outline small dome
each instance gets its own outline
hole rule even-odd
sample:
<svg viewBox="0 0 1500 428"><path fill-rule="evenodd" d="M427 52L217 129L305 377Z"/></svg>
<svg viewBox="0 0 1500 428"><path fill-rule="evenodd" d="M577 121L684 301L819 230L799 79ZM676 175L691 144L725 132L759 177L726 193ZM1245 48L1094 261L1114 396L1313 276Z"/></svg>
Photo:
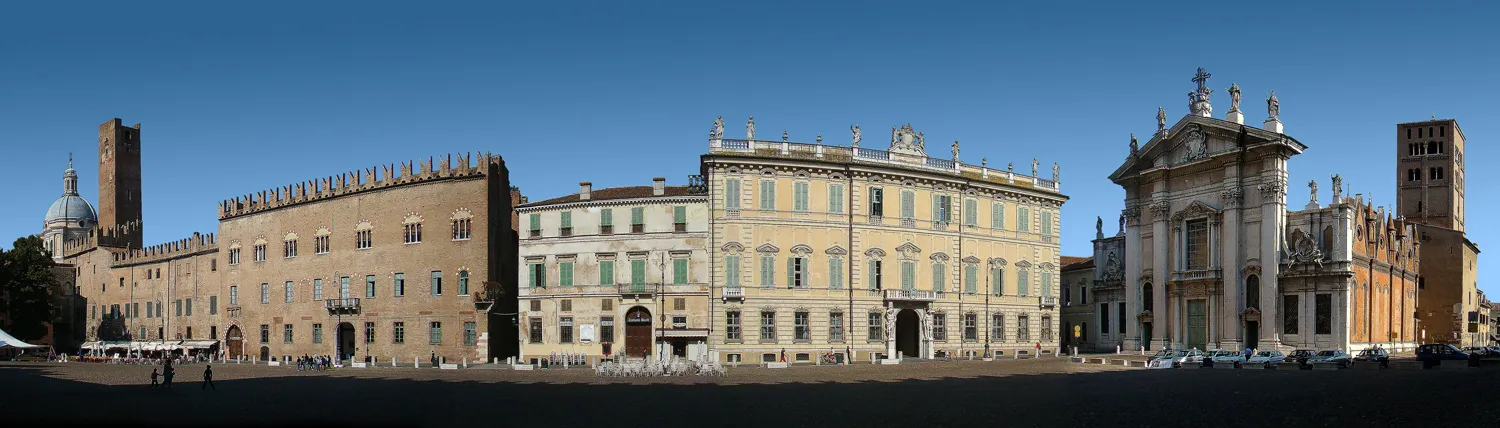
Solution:
<svg viewBox="0 0 1500 428"><path fill-rule="evenodd" d="M48 210L44 223L50 223L55 221L70 220L76 220L83 221L89 225L97 224L97 218L94 208L83 198L77 195L64 195L54 202Z"/></svg>

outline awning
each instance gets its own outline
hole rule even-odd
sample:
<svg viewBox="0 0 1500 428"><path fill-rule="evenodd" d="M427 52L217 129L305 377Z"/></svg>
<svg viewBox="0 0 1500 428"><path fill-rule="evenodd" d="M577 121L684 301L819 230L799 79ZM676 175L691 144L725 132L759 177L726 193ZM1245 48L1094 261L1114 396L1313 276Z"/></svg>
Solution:
<svg viewBox="0 0 1500 428"><path fill-rule="evenodd" d="M184 340L181 345L183 348L190 349L209 349L218 344L219 340Z"/></svg>
<svg viewBox="0 0 1500 428"><path fill-rule="evenodd" d="M708 334L708 329L666 329L664 330L659 330L658 336L672 338L670 337L687 338L706 338Z"/></svg>
<svg viewBox="0 0 1500 428"><path fill-rule="evenodd" d="M10 335L3 330L0 330L0 348L42 348L45 346L32 345L24 342Z"/></svg>

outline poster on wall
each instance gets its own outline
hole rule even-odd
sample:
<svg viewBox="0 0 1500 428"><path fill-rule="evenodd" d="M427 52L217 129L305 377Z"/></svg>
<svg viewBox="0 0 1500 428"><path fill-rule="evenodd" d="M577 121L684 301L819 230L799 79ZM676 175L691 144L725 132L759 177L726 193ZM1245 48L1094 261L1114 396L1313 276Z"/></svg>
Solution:
<svg viewBox="0 0 1500 428"><path fill-rule="evenodd" d="M582 324L580 327L580 340L585 343L592 343L594 340L595 328L595 324Z"/></svg>

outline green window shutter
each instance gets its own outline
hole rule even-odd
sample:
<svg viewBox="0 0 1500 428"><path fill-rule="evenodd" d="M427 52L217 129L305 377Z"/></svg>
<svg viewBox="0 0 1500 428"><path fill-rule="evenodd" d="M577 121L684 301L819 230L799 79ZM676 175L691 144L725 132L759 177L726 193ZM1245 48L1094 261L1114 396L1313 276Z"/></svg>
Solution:
<svg viewBox="0 0 1500 428"><path fill-rule="evenodd" d="M969 226L977 226L977 202L973 200L965 200L965 224Z"/></svg>
<svg viewBox="0 0 1500 428"><path fill-rule="evenodd" d="M571 212L562 212L560 216L561 218L561 223L560 227L565 228L572 228L572 219Z"/></svg>
<svg viewBox="0 0 1500 428"><path fill-rule="evenodd" d="M600 261L600 276L599 283L603 286L610 286L614 285L614 261L612 260Z"/></svg>
<svg viewBox="0 0 1500 428"><path fill-rule="evenodd" d="M903 191L901 194L901 212L902 218L914 218L914 192L908 191Z"/></svg>
<svg viewBox="0 0 1500 428"><path fill-rule="evenodd" d="M1018 296L1027 296L1029 287L1029 272L1025 269L1018 269Z"/></svg>
<svg viewBox="0 0 1500 428"><path fill-rule="evenodd" d="M831 258L829 261L829 288L835 290L842 289L842 260L837 258Z"/></svg>
<svg viewBox="0 0 1500 428"><path fill-rule="evenodd" d="M931 221L936 222L941 222L940 211L939 206L940 208L939 196L935 192L932 196L932 202Z"/></svg>
<svg viewBox="0 0 1500 428"><path fill-rule="evenodd" d="M540 230L541 226L541 220L539 214L531 214L529 218L530 220L530 230Z"/></svg>
<svg viewBox="0 0 1500 428"><path fill-rule="evenodd" d="M990 287L994 295L999 296L1003 295L1004 282L1003 269L995 268L997 269L992 269Z"/></svg>
<svg viewBox="0 0 1500 428"><path fill-rule="evenodd" d="M877 289L876 275L877 269L877 262L873 260L869 262L867 270L865 276L867 280L867 288L872 290Z"/></svg>
<svg viewBox="0 0 1500 428"><path fill-rule="evenodd" d="M1004 205L999 203L992 203L991 229L1002 230L1004 229Z"/></svg>
<svg viewBox="0 0 1500 428"><path fill-rule="evenodd" d="M795 261L796 257L792 257L787 259L787 280L786 282L787 288L794 288Z"/></svg>
<svg viewBox="0 0 1500 428"><path fill-rule="evenodd" d="M1050 212L1043 211L1041 215L1042 219L1042 223L1041 227L1043 235L1052 236L1052 217Z"/></svg>
<svg viewBox="0 0 1500 428"><path fill-rule="evenodd" d="M639 288L645 285L645 274L646 266L644 260L631 260L631 268L632 286Z"/></svg>
<svg viewBox="0 0 1500 428"><path fill-rule="evenodd" d="M771 180L765 180L761 181L760 202L760 209L765 210L775 210L775 181Z"/></svg>
<svg viewBox="0 0 1500 428"><path fill-rule="evenodd" d="M726 179L725 204L726 209L740 209L740 201L741 195L740 180L736 179Z"/></svg>
<svg viewBox="0 0 1500 428"><path fill-rule="evenodd" d="M1031 223L1029 209L1024 207L1018 208L1018 214L1017 221L1018 225L1017 230L1023 232L1029 232Z"/></svg>
<svg viewBox="0 0 1500 428"><path fill-rule="evenodd" d="M965 292L969 294L973 294L977 293L977 267L973 265L969 265L965 267L964 276Z"/></svg>
<svg viewBox="0 0 1500 428"><path fill-rule="evenodd" d="M562 286L574 286L573 276L574 278L573 271L574 263L571 262L561 263L560 269L560 273Z"/></svg>
<svg viewBox="0 0 1500 428"><path fill-rule="evenodd" d="M677 259L674 259L673 263L674 267L674 285L684 285L688 283L688 259L684 258Z"/></svg>
<svg viewBox="0 0 1500 428"><path fill-rule="evenodd" d="M808 184L804 182L794 182L794 211L803 212L807 211L807 188Z"/></svg>
<svg viewBox="0 0 1500 428"><path fill-rule="evenodd" d="M637 207L632 209L632 225L637 225L644 224L644 207Z"/></svg>
<svg viewBox="0 0 1500 428"><path fill-rule="evenodd" d="M1041 287L1041 295L1045 297L1051 295L1051 285L1052 277L1050 272L1043 272L1041 275L1042 280Z"/></svg>
<svg viewBox="0 0 1500 428"><path fill-rule="evenodd" d="M843 213L843 186L838 184L831 184L829 187L829 207L828 209L830 213Z"/></svg>
<svg viewBox="0 0 1500 428"><path fill-rule="evenodd" d="M944 263L935 263L933 269L933 275L932 286L934 291L939 292L946 291L944 287L946 282L945 274L946 270Z"/></svg>
<svg viewBox="0 0 1500 428"><path fill-rule="evenodd" d="M738 256L726 256L725 269L726 269L725 276L725 285L732 287L739 287L740 285L739 279L740 275L740 265Z"/></svg>
<svg viewBox="0 0 1500 428"><path fill-rule="evenodd" d="M600 222L601 226L612 226L612 209L602 209L601 212L601 220Z"/></svg>
<svg viewBox="0 0 1500 428"><path fill-rule="evenodd" d="M914 262L901 262L901 286L903 290L914 290L915 275Z"/></svg>
<svg viewBox="0 0 1500 428"><path fill-rule="evenodd" d="M761 258L761 285L764 287L774 287L774 257L767 255L763 255Z"/></svg>
<svg viewBox="0 0 1500 428"><path fill-rule="evenodd" d="M674 223L687 223L686 214L686 206L674 206Z"/></svg>

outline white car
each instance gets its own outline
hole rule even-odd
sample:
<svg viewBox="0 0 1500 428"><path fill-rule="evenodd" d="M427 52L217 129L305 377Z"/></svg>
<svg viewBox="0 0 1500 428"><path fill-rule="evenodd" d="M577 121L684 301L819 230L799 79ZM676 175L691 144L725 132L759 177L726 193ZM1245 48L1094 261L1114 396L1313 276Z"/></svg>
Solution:
<svg viewBox="0 0 1500 428"><path fill-rule="evenodd" d="M1152 358L1148 364L1148 368L1157 369L1179 368L1185 365L1198 364L1204 356L1202 352L1195 349L1186 351L1182 350L1166 349L1160 351Z"/></svg>
<svg viewBox="0 0 1500 428"><path fill-rule="evenodd" d="M1238 363L1243 363L1245 360L1243 353L1234 350L1222 349L1211 351L1204 357L1209 360L1215 365L1233 366Z"/></svg>
<svg viewBox="0 0 1500 428"><path fill-rule="evenodd" d="M1279 351L1271 350L1264 351L1259 351L1245 362L1246 365L1260 365L1264 367L1274 367L1280 363L1286 358L1284 354Z"/></svg>

